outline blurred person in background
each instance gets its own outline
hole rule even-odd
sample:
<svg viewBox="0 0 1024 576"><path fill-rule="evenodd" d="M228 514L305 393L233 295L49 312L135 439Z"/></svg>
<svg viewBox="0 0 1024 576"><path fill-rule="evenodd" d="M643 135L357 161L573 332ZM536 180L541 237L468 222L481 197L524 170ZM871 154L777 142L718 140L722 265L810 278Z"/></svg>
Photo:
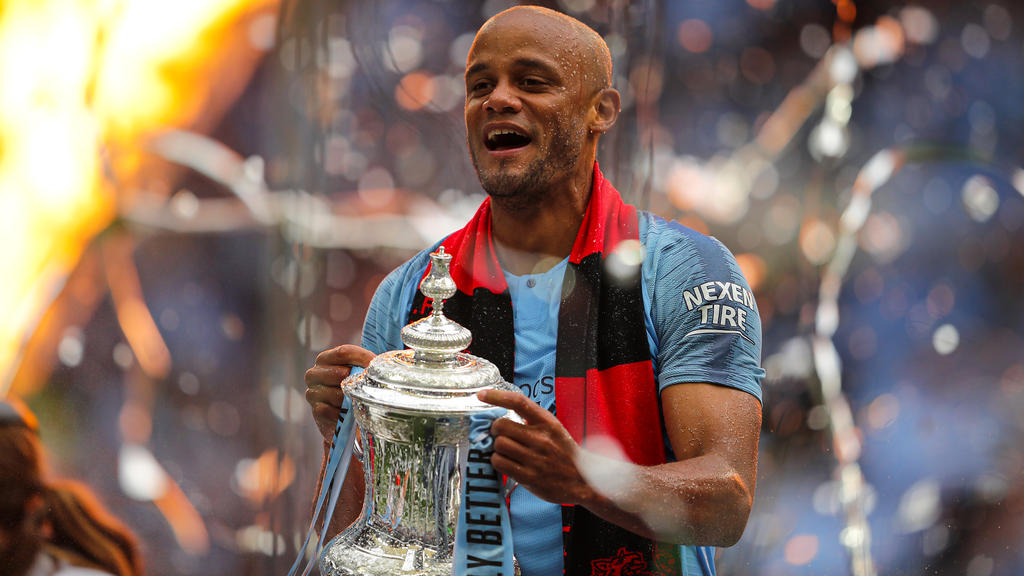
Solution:
<svg viewBox="0 0 1024 576"><path fill-rule="evenodd" d="M45 453L39 437L37 418L17 400L0 401L0 573L6 576L142 576L143 564L135 537L123 523L107 511L88 487L72 480L48 478Z"/></svg>
<svg viewBox="0 0 1024 576"><path fill-rule="evenodd" d="M602 37L579 21L548 9L518 6L492 17L478 31L467 60L465 116L469 151L482 186L489 195L467 226L398 267L378 287L364 325L362 348L346 344L323 352L306 375L306 396L328 449L343 400L339 385L354 366L366 367L375 354L402 348L400 328L431 312L417 288L438 245L453 255L450 270L460 291L445 303L445 314L473 331L470 352L494 362L525 394L488 391L480 399L519 412L526 424L500 419L493 424L495 469L521 483L510 499L514 551L525 576L617 573L714 574L713 546L731 546L742 536L754 497L761 412L760 323L752 294L729 251L719 241L626 205L595 164L598 138L612 128L620 111L620 95L611 85L611 56ZM581 462L589 457L578 443L609 436L633 464L623 464L622 476L633 478L623 490L596 485ZM362 468L354 461L343 489L345 495L327 531L331 537L358 517L363 497ZM602 459L605 471L618 465Z"/></svg>

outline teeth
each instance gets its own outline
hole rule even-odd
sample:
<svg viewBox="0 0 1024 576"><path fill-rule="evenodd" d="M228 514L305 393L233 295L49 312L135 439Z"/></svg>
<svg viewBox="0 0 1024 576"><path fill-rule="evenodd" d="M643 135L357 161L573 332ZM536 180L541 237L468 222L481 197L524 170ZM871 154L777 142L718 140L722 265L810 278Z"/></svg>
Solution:
<svg viewBox="0 0 1024 576"><path fill-rule="evenodd" d="M487 136L489 140L493 140L496 137L504 135L519 135L516 131L509 129L496 129L490 131Z"/></svg>

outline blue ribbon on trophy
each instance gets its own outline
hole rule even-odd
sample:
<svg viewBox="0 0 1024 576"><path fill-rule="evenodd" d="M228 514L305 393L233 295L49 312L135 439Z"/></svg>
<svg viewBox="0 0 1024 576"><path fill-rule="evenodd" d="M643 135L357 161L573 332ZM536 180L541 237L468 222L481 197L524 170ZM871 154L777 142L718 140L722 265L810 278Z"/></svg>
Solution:
<svg viewBox="0 0 1024 576"><path fill-rule="evenodd" d="M352 407L350 400L346 397L340 412L328 457L328 461L324 474L309 528L305 539L287 576L294 576L307 552L316 528L316 522L323 510L323 524L316 546L301 573L302 576L308 576L318 560L323 547L329 523L335 509L342 485L345 479L353 448L354 418L347 418ZM358 373L354 367L353 375Z"/></svg>
<svg viewBox="0 0 1024 576"><path fill-rule="evenodd" d="M508 412L503 408L495 408L470 415L470 447L460 457L461 487L461 503L457 526L454 556L454 571L456 576L472 576L479 574L514 576L513 546L510 521L506 498L507 492L500 476L493 467L490 460L493 450L493 439L490 433L491 423Z"/></svg>

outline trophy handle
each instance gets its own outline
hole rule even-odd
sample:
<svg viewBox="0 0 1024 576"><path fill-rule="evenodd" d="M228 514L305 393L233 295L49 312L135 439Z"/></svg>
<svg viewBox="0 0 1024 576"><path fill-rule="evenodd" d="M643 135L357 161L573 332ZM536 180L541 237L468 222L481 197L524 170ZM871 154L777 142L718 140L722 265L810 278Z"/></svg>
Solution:
<svg viewBox="0 0 1024 576"><path fill-rule="evenodd" d="M352 454L358 462L363 463L363 457L364 453L363 448L361 442L361 437L358 426L357 424L353 432L354 435L353 442Z"/></svg>
<svg viewBox="0 0 1024 576"><path fill-rule="evenodd" d="M503 493L502 495L504 499L508 499L513 491L520 485L514 478L509 477L504 487Z"/></svg>
<svg viewBox="0 0 1024 576"><path fill-rule="evenodd" d="M503 498L507 499L511 494L519 485L518 481L511 477L508 477L503 489ZM502 416L498 419L507 419L520 424L525 424L525 422L519 414L512 410L508 410L505 415Z"/></svg>

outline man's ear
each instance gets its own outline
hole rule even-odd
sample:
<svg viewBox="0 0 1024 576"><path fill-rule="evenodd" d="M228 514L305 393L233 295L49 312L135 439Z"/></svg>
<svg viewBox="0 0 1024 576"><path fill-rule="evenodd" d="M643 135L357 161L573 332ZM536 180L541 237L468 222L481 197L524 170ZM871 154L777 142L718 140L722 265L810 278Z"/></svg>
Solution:
<svg viewBox="0 0 1024 576"><path fill-rule="evenodd" d="M591 123L590 130L592 133L603 134L610 130L615 123L619 114L621 105L621 95L616 89L608 87L600 90L594 99L593 108L594 115Z"/></svg>

